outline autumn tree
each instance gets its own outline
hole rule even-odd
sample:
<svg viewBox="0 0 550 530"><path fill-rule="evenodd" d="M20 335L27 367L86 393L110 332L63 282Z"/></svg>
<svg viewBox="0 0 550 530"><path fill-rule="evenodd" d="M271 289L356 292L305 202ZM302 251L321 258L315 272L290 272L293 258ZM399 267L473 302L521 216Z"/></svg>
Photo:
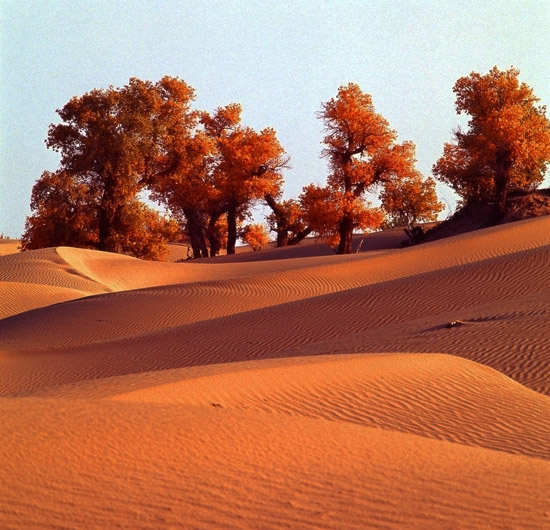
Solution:
<svg viewBox="0 0 550 530"><path fill-rule="evenodd" d="M435 221L439 212L443 211L444 205L438 200L435 189L435 181L430 178L424 180L419 172L403 179L390 181L386 184L380 195L382 207L386 214L386 226L390 227L403 226L411 230L416 223L421 222Z"/></svg>
<svg viewBox="0 0 550 530"><path fill-rule="evenodd" d="M323 104L318 116L323 120L326 135L324 139L325 146L322 155L329 160L330 173L327 186L325 190L311 188L310 192L330 196L325 202L331 217L337 212L336 226L332 230L338 234L339 239L337 253L351 253L352 236L354 229L376 228L382 220L379 211L370 209L366 206L364 200L367 192L371 192L377 187L386 183L412 175L415 171L414 145L410 142L396 144L397 134L389 125L386 119L376 112L370 95L362 92L358 85L351 83L339 88L337 97ZM311 203L311 194L308 198L306 190L306 199Z"/></svg>
<svg viewBox="0 0 550 530"><path fill-rule="evenodd" d="M55 246L71 246L83 248L96 248L98 236L97 232L98 226L95 210L97 198L87 184L85 180L64 171L51 172L45 171L33 186L30 205L33 213L26 220L25 231L22 237L22 249L27 250Z"/></svg>
<svg viewBox="0 0 550 530"><path fill-rule="evenodd" d="M445 144L443 155L434 166L433 172L443 182L447 183L462 197L463 201L478 200L495 203L495 217L499 217L505 209L508 194L511 188L530 189L536 188L543 180L550 158L550 124L545 114L545 107L537 104L539 100L530 87L518 79L519 71L513 68L503 71L495 67L485 75L473 72L468 76L460 78L455 84L453 90L456 95L456 112L470 115L467 131L457 130L454 135L454 142Z"/></svg>
<svg viewBox="0 0 550 530"><path fill-rule="evenodd" d="M203 112L194 113L189 120L190 129L173 138L166 153L164 168L160 168L151 180L154 200L166 205L174 215L184 223L192 245L194 257L216 256L225 243L228 255L234 253L238 232L238 225L244 221L252 205L267 194L278 195L282 184L281 170L286 167L287 159L273 129L265 129L259 133L241 124L241 105L234 103L216 109L213 113Z"/></svg>
<svg viewBox="0 0 550 530"><path fill-rule="evenodd" d="M267 205L271 208L272 212L267 216L267 220L270 230L276 232L277 236L276 243L276 247L283 247L289 245L296 245L312 232L312 227L307 224L304 210L298 200L292 199L282 201L278 200L270 194L266 194L265 198Z"/></svg>
<svg viewBox="0 0 550 530"><path fill-rule="evenodd" d="M184 226L190 241L194 258L208 257L207 234L208 212L212 210L211 204L215 199L215 192L212 180L212 161L215 151L215 143L203 131L195 130L191 134L183 133L173 137L165 156L150 182L151 198L166 206L172 214ZM194 129L198 122L198 115L193 126Z"/></svg>
<svg viewBox="0 0 550 530"><path fill-rule="evenodd" d="M97 215L100 199L98 195L94 195L85 182L66 172L51 172L45 171L34 185L31 197L31 209L34 213L26 219L25 231L22 237L22 250L29 250L53 246L71 246L81 248L96 248L99 236L99 225ZM166 258L169 251L166 242L174 239L182 228L173 220L167 219L134 197L121 206L118 224L118 229L112 236L111 244L116 251L144 259L162 260Z"/></svg>
<svg viewBox="0 0 550 530"><path fill-rule="evenodd" d="M125 204L120 213L119 228L113 236L112 246L119 252L143 259L161 261L166 260L170 252L167 242L175 240L181 233L181 227L175 219L165 217L139 200L135 199Z"/></svg>
<svg viewBox="0 0 550 530"><path fill-rule="evenodd" d="M322 237L328 240L331 246L338 244L338 233L337 229L341 218L340 197L335 197L335 191L329 187L310 184L303 188L299 201L302 212L307 225L317 236Z"/></svg>
<svg viewBox="0 0 550 530"><path fill-rule="evenodd" d="M227 254L234 254L237 235L237 219L245 217L253 203L262 199L268 194L275 196L279 195L282 182L281 171L288 166L288 159L272 128L267 128L258 133L254 129L240 125L240 105L233 104L229 107L218 109L213 116L204 115L202 120L206 131L216 142L216 155L212 174L218 213L227 215Z"/></svg>
<svg viewBox="0 0 550 530"><path fill-rule="evenodd" d="M193 90L180 79L165 77L157 83L132 78L126 86L119 88L96 89L79 97L73 97L58 113L63 123L51 125L48 132L47 146L61 153L59 172L86 186L88 191L97 201L93 202L95 209L93 216L97 226L97 249L111 251L126 251L129 247L121 241L129 241L126 236L133 230L129 224L128 209L135 206L138 193L146 188L156 171L165 171L171 160L167 154L174 138L186 135L192 120L190 105L193 98ZM149 223L151 229L161 226L157 223ZM145 218L137 216L141 221L145 222ZM160 235L151 233L153 238ZM148 212L147 219L152 219Z"/></svg>
<svg viewBox="0 0 550 530"><path fill-rule="evenodd" d="M261 250L264 246L268 244L269 240L269 236L268 232L266 228L263 224L255 223L246 226L243 230L242 236L242 240L251 247L253 251L257 251Z"/></svg>

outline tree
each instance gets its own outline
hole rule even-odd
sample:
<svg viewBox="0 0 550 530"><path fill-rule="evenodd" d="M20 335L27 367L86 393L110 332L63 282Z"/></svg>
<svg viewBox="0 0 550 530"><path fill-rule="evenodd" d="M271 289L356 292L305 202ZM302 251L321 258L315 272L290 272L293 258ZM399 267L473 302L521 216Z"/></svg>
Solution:
<svg viewBox="0 0 550 530"><path fill-rule="evenodd" d="M120 228L113 237L112 243L116 252L127 254L144 259L161 261L166 260L170 252L167 242L174 241L181 232L181 226L173 219L166 218L140 201L134 200L125 205L121 210L120 223Z"/></svg>
<svg viewBox="0 0 550 530"><path fill-rule="evenodd" d="M282 182L281 170L286 167L287 159L273 129L266 129L258 133L251 128L241 126L241 105L234 103L218 108L212 113L198 112L189 120L190 131L173 139L167 151L164 169L159 169L151 180L154 200L166 205L174 215L184 223L192 245L194 257L216 256L225 243L228 255L234 253L238 232L238 224L245 219L252 204L268 194L279 195Z"/></svg>
<svg viewBox="0 0 550 530"><path fill-rule="evenodd" d="M25 232L22 238L22 250L29 250L53 246L71 246L81 248L96 248L99 236L99 225L97 217L99 206L99 196L93 194L84 181L64 171L54 172L45 171L33 187L31 199L31 208L34 214L27 218ZM111 244L114 251L145 259L160 260L165 259L169 251L167 241L173 240L181 229L175 221L166 219L136 199L132 199L121 206L118 223L118 229L111 237Z"/></svg>
<svg viewBox="0 0 550 530"><path fill-rule="evenodd" d="M206 240L207 236L208 213L212 210L211 204L215 201L216 192L213 187L212 176L212 160L215 154L215 143L202 131L196 130L191 134L180 134L173 137L165 158L151 180L150 185L152 190L151 198L168 207L173 216L178 219L185 228L190 240L194 258L208 257L209 253ZM212 256L217 252L211 248Z"/></svg>
<svg viewBox="0 0 550 530"><path fill-rule="evenodd" d="M512 68L502 72L495 66L485 75L473 72L468 76L458 79L453 88L456 98L456 110L458 114L469 114L468 129L464 132L459 129L454 133L454 142L445 144L443 155L434 166L433 172L443 182L448 183L465 201L476 200L494 203L494 211L497 218L504 212L508 194L511 188L529 189L536 188L542 181L550 159L550 123L545 115L546 107L535 105L539 100L528 85L519 81L519 70Z"/></svg>
<svg viewBox="0 0 550 530"><path fill-rule="evenodd" d="M267 216L267 220L270 230L277 233L276 247L282 247L289 245L296 245L312 232L312 228L307 225L303 209L297 200L292 199L279 202L271 194L266 194L265 198L266 202L273 212Z"/></svg>
<svg viewBox="0 0 550 530"><path fill-rule="evenodd" d="M217 208L211 213L221 215L225 213L227 217L227 254L234 254L237 237L237 220L246 216L253 202L262 199L267 195L278 196L282 183L281 171L288 166L288 159L272 128L267 128L258 133L250 127L244 127L240 125L241 106L234 104L217 110L213 117L206 114L202 117L206 132L215 138L217 151L213 173L213 187L215 191Z"/></svg>
<svg viewBox="0 0 550 530"><path fill-rule="evenodd" d="M410 142L395 144L397 135L386 120L375 111L371 96L361 91L358 85L351 83L339 88L337 97L323 104L318 116L323 120L326 133L324 140L325 147L322 154L329 160L330 173L326 190L311 188L306 197L311 204L312 193L317 196L328 195L322 202L328 209L326 218L335 216L337 226L330 229L338 233L339 240L337 253L351 253L352 234L355 229L375 228L383 219L376 210L369 209L364 203L364 195L379 185L411 175L415 172L414 145ZM318 207L316 214L321 214Z"/></svg>
<svg viewBox="0 0 550 530"><path fill-rule="evenodd" d="M97 234L98 224L94 209L97 198L87 184L84 179L76 178L64 171L53 172L45 171L33 186L30 205L33 214L26 219L25 231L22 237L22 249L27 250L55 246L71 246L83 248L94 248L97 244Z"/></svg>
<svg viewBox="0 0 550 530"><path fill-rule="evenodd" d="M317 236L325 238L331 246L338 244L337 230L341 217L341 209L340 201L342 197L340 193L333 190L330 187L311 184L304 187L299 198L300 205L305 219L308 226Z"/></svg>
<svg viewBox="0 0 550 530"><path fill-rule="evenodd" d="M48 132L47 146L61 153L60 171L85 184L90 192L97 200L94 216L98 223L97 249L114 251L121 248L120 241L128 227L124 218L129 205L135 204L137 194L149 184L155 171L163 171L171 161L169 154L174 138L186 136L193 119L190 104L193 98L193 90L180 79L165 77L155 84L132 77L127 85L121 88L96 89L79 97L73 97L58 113L63 123L51 125Z"/></svg>
<svg viewBox="0 0 550 530"><path fill-rule="evenodd" d="M430 178L424 180L419 172L405 179L392 181L387 183L380 195L382 207L386 213L386 226L392 227L403 226L411 230L416 223L420 222L435 221L439 212L443 211L444 205L438 201L435 189L435 181Z"/></svg>
<svg viewBox="0 0 550 530"><path fill-rule="evenodd" d="M243 231L242 237L243 241L249 245L254 251L258 251L269 242L269 237L268 232L263 224L250 224L245 227Z"/></svg>

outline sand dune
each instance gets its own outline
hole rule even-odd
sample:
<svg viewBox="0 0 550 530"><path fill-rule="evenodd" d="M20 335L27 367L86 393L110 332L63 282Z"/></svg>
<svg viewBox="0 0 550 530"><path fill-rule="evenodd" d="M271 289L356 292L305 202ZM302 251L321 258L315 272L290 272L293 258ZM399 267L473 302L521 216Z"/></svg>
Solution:
<svg viewBox="0 0 550 530"><path fill-rule="evenodd" d="M0 491L3 502L0 514L6 527L56 526L76 528L104 527L145 528L173 527L192 528L429 528L544 528L548 523L549 461L344 423L254 412L143 403L39 400L27 398L2 406L3 417L9 427L0 433L2 461Z"/></svg>
<svg viewBox="0 0 550 530"><path fill-rule="evenodd" d="M348 256L325 255L317 249L278 249L203 262L151 263L105 253L69 248L47 249L0 257L1 328L0 332L0 412L5 427L0 431L0 526L19 528L38 526L73 528L107 527L150 528L550 528L550 333L550 218L540 218L487 229L407 249L395 249L383 235L364 252Z"/></svg>
<svg viewBox="0 0 550 530"><path fill-rule="evenodd" d="M16 361L0 375L0 390L6 393L85 379L154 370L273 357L358 352L442 352L456 354L489 365L536 390L550 393L550 347L548 335L540 332L547 320L550 280L547 219L540 219L489 230L484 244L483 234L468 235L394 253L296 260L276 261L287 270L263 272L260 266L255 276L244 275L235 279L192 283L149 290L109 294L37 310L0 322L0 339L4 356L27 352L20 360L26 369L19 368ZM46 367L27 362L29 353L49 360ZM230 265L212 265L223 277ZM446 325L458 319L462 324L450 329ZM251 264L243 264L240 272L250 272Z"/></svg>
<svg viewBox="0 0 550 530"><path fill-rule="evenodd" d="M438 354L359 354L350 355L299 357L202 366L103 379L42 389L29 394L36 397L75 399L104 399L140 403L176 404L197 407L217 407L330 420L386 429L475 446L550 459L550 397L529 390L490 368L453 356Z"/></svg>
<svg viewBox="0 0 550 530"><path fill-rule="evenodd" d="M21 250L20 249L21 241L17 239L10 239L0 238L0 256L17 253Z"/></svg>

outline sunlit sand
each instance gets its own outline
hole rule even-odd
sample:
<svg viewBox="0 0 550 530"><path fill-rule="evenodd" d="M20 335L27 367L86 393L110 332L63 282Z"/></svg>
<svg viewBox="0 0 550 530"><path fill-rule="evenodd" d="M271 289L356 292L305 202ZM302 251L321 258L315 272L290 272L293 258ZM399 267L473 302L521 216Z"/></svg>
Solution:
<svg viewBox="0 0 550 530"><path fill-rule="evenodd" d="M550 267L550 216L490 228L406 249L400 248L402 232L369 235L360 253L340 257L311 242L299 246L182 263L154 263L102 252L64 247L0 255L0 462L0 527L5 528L389 528L550 528Z"/></svg>

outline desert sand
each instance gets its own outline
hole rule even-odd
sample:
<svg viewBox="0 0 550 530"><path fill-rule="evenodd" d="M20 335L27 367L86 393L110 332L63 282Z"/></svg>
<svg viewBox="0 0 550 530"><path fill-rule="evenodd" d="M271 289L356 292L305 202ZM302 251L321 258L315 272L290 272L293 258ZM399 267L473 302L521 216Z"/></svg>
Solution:
<svg viewBox="0 0 550 530"><path fill-rule="evenodd" d="M490 228L409 248L400 248L401 232L367 235L360 253L338 257L320 243L181 263L153 263L101 252L63 247L0 255L0 528L232 528L241 529L454 528L550 528L550 216Z"/></svg>

